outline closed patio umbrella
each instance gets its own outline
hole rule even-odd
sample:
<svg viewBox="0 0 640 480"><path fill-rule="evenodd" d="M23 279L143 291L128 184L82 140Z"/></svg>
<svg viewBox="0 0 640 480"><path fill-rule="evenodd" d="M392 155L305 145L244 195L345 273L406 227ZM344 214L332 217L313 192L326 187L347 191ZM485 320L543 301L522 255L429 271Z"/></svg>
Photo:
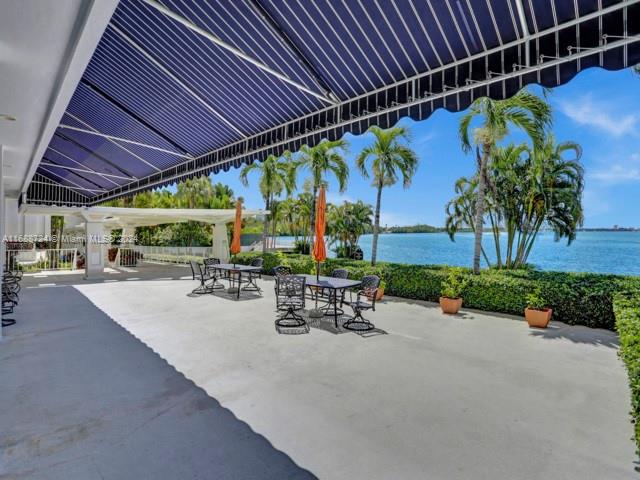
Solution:
<svg viewBox="0 0 640 480"><path fill-rule="evenodd" d="M231 244L230 251L234 258L234 267L235 265L235 255L241 251L241 244L240 237L241 239L242 219L242 203L239 199L236 202L235 220L234 223L232 243Z"/></svg>
<svg viewBox="0 0 640 480"><path fill-rule="evenodd" d="M319 277L320 263L324 261L327 257L324 235L325 235L325 222L326 200L325 187L321 185L319 192L316 205L315 226L315 238L312 255L317 265L316 271L317 275L317 279Z"/></svg>

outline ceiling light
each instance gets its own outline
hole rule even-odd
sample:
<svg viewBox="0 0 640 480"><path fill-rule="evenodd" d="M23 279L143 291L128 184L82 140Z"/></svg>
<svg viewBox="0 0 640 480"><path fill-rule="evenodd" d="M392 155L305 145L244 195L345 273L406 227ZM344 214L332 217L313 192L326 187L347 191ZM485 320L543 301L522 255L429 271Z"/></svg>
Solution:
<svg viewBox="0 0 640 480"><path fill-rule="evenodd" d="M8 114L0 113L0 120L15 121L17 120L17 118L13 116Z"/></svg>

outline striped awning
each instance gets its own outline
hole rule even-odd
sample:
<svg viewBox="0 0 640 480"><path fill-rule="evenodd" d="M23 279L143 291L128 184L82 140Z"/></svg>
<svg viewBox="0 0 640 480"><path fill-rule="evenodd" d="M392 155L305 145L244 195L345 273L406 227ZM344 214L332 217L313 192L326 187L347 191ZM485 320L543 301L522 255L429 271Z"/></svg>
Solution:
<svg viewBox="0 0 640 480"><path fill-rule="evenodd" d="M25 199L31 203L66 204L93 204L184 179L234 167L326 139L341 138L346 132L363 133L370 125L393 126L401 117L423 120L439 107L458 112L480 97L507 98L529 83L552 87L563 84L588 67L620 69L640 62L640 1L593 0L268 0L121 0L46 151Z"/></svg>

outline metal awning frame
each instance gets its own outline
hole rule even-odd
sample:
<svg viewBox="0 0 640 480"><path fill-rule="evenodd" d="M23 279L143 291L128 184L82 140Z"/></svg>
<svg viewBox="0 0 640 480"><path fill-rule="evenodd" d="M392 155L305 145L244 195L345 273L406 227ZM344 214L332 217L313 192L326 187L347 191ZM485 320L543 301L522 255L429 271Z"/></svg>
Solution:
<svg viewBox="0 0 640 480"><path fill-rule="evenodd" d="M489 88L499 83L506 92L506 82L518 78L520 88L532 82L531 75L539 84L542 73L554 68L559 79L561 66L571 62L580 63L581 59L598 55L598 65L603 66L603 52L621 48L623 52L624 66L628 66L627 46L640 41L640 35L628 35L626 8L639 4L640 0L626 0L547 29L538 31L534 21L534 32L529 32L524 15L523 6L519 0L517 16L511 12L512 19L519 17L521 32L516 29L518 39L453 62L441 65L425 72L348 99L247 137L223 147L144 177L87 199L87 204L95 204L168 184L195 176L216 173L221 169L228 170L232 164L237 167L270 154L281 154L284 149L304 144L314 144L327 137L338 138L350 130L360 134L371 124L385 116L396 121L403 116L411 116L415 109L429 108L431 112L453 100L460 110L460 95L469 93L474 98L489 95ZM576 45L569 46L566 52L560 52L556 42L556 52L541 52L540 41L552 35L556 40L559 34L571 28L576 28ZM582 24L595 19L599 20L599 45L580 45L579 29ZM623 14L622 35L610 35L603 31L602 17L621 10ZM505 53L519 61L505 65ZM367 111L366 106L371 103L379 105L375 111ZM38 200L28 191L23 201ZM492 71L488 65L501 65ZM484 40L480 32L479 37L484 46ZM476 19L472 18L477 31ZM431 88L434 83L439 87Z"/></svg>

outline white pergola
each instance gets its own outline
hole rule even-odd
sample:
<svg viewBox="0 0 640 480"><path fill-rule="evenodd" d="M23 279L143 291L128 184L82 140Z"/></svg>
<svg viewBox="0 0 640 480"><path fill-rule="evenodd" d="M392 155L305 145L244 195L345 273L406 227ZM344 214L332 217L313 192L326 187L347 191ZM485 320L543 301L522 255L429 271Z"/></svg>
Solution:
<svg viewBox="0 0 640 480"><path fill-rule="evenodd" d="M23 204L20 213L27 215L41 215L64 216L67 229L80 229L84 231L86 246L85 278L90 279L100 278L104 272L105 260L105 248L111 230L123 229L123 237L133 235L135 227L151 226L192 221L211 224L213 236L212 247L214 256L226 260L230 257L226 224L235 220L235 209L173 209L151 208L93 207L76 207L35 205ZM269 212L265 210L242 210L242 218L263 216Z"/></svg>

